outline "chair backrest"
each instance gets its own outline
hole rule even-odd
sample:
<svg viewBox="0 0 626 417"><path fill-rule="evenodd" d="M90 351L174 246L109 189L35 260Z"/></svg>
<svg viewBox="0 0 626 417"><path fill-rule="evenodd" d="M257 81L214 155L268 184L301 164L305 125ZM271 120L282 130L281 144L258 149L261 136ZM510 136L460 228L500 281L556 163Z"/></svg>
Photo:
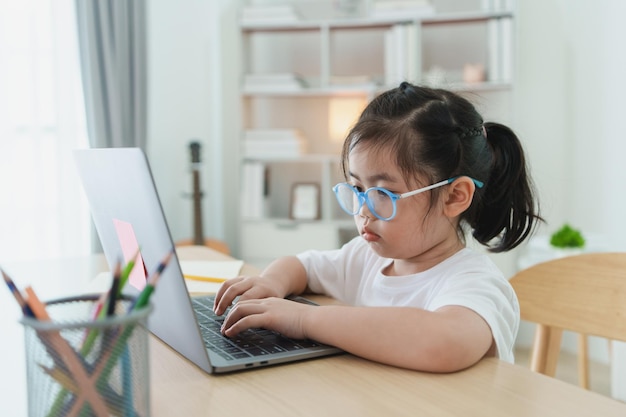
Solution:
<svg viewBox="0 0 626 417"><path fill-rule="evenodd" d="M626 341L626 253L588 253L553 260L532 266L517 273L510 281L516 292L519 300L522 319L547 326L617 340Z"/></svg>

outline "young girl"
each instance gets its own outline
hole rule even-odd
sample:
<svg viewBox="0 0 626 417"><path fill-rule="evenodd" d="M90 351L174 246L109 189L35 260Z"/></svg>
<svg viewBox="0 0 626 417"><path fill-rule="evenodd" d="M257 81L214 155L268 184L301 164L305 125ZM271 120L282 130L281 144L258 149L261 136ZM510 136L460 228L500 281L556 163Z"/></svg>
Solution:
<svg viewBox="0 0 626 417"><path fill-rule="evenodd" d="M398 87L380 95L369 104L345 140L342 153L342 166L347 182L336 185L334 191L342 208L353 216L360 235L338 250L306 252L274 261L258 276L234 278L224 283L217 294L214 309L217 314L223 314L236 297L240 297L224 321L222 332L229 337L251 327L269 328L293 338L308 338L334 346L364 358L404 368L436 372L452 372L471 366L486 355L513 362L512 348L519 325L519 309L515 293L503 275L488 257L465 247L464 230L471 229L474 238L495 253L516 248L530 233L539 218L520 141L510 129L498 123L486 123L468 101L449 91L415 86L405 82ZM283 299L306 291L328 295L341 301L343 305L311 306Z"/></svg>

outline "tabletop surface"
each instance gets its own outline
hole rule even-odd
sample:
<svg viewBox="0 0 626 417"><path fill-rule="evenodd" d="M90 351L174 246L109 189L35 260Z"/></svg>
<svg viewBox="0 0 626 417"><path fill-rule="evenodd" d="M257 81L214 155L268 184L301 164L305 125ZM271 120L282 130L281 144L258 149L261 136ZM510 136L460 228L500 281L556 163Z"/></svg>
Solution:
<svg viewBox="0 0 626 417"><path fill-rule="evenodd" d="M250 412L257 416L481 416L626 416L626 404L561 381L531 372L526 368L489 358L464 371L450 374L435 374L399 369L369 361L347 354L223 375L207 375L159 340L151 336L150 347L151 412L153 416L227 416ZM20 313L8 291L0 291L0 332L2 339L0 346L0 416L25 416L27 393L23 347L23 333L18 321ZM33 284L42 298L47 299L68 294L67 279L76 278L72 288L88 287L89 283L98 272L106 270L108 266L101 255L82 258L2 265L19 285ZM225 256L205 248L189 247L177 249L180 259L225 259ZM319 297L321 303L329 301Z"/></svg>

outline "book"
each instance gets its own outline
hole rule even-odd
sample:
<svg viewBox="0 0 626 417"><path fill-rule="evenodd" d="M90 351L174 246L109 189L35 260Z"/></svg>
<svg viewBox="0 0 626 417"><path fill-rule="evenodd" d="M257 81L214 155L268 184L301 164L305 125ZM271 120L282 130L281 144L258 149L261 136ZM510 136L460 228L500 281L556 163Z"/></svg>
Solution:
<svg viewBox="0 0 626 417"><path fill-rule="evenodd" d="M241 198L241 211L242 217L250 219L259 219L265 217L265 211L266 201L269 194L269 172L264 163L257 161L248 161L243 164L242 173Z"/></svg>
<svg viewBox="0 0 626 417"><path fill-rule="evenodd" d="M394 24L385 34L384 42L385 48L384 60L385 80L385 85L390 86L396 86L403 81L420 82L421 78L421 47L419 26L413 24Z"/></svg>
<svg viewBox="0 0 626 417"><path fill-rule="evenodd" d="M243 84L244 90L248 92L277 92L275 91L294 92L300 91L308 85L300 75L293 73L270 73L260 74L245 74Z"/></svg>
<svg viewBox="0 0 626 417"><path fill-rule="evenodd" d="M245 24L257 24L283 22L294 22L299 20L299 16L291 5L250 5L243 8L240 14L240 23Z"/></svg>
<svg viewBox="0 0 626 417"><path fill-rule="evenodd" d="M255 140L278 139L304 139L304 137L300 130L296 129L284 129L260 128L258 129L249 129L245 131L244 135L244 139L249 140Z"/></svg>
<svg viewBox="0 0 626 417"><path fill-rule="evenodd" d="M308 152L308 142L299 130L295 129L252 129L245 132L242 144L242 150L244 157L256 158L289 157L296 157Z"/></svg>
<svg viewBox="0 0 626 417"><path fill-rule="evenodd" d="M388 18L405 19L409 20L423 17L432 16L436 11L429 0L377 0L372 4L370 11L370 16L378 18Z"/></svg>

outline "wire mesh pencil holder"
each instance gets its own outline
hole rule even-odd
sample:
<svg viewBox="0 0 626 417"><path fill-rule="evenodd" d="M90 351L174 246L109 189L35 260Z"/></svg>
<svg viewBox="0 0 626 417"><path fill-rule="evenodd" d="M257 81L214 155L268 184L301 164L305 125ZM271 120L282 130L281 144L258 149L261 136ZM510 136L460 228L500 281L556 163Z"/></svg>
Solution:
<svg viewBox="0 0 626 417"><path fill-rule="evenodd" d="M116 303L115 314L101 319L93 320L94 311L99 295L59 299L47 303L46 308L51 320L42 321L27 317L20 320L24 327L27 371L29 417L82 416L150 416L149 346L148 341L147 319L152 309L150 305L138 310L129 311L134 300L124 297Z"/></svg>

